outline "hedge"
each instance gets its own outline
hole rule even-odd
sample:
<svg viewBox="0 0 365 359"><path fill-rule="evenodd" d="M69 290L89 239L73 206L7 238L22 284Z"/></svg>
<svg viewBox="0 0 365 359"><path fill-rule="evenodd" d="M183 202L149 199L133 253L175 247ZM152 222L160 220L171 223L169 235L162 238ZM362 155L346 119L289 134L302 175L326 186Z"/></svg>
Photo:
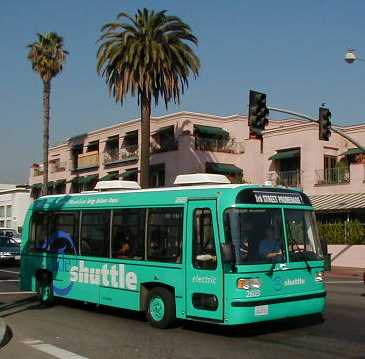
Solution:
<svg viewBox="0 0 365 359"><path fill-rule="evenodd" d="M323 223L318 223L319 231L320 238L324 240L329 244L365 244L365 229L363 225L357 220L352 220L347 222Z"/></svg>

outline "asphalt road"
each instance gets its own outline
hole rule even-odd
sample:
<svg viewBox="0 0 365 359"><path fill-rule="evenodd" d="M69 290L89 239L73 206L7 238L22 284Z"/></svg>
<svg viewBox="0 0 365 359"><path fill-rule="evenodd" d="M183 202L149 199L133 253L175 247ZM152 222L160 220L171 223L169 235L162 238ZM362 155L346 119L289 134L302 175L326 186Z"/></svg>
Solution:
<svg viewBox="0 0 365 359"><path fill-rule="evenodd" d="M0 350L0 359L13 358L68 358L72 359L95 358L129 358L192 358L196 359L221 358L314 358L365 358L365 286L356 278L332 277L328 279L328 307L324 322L310 318L268 323L257 326L243 326L232 328L189 322L181 322L174 329L160 330L152 328L144 319L143 315L132 312L112 309L68 301L62 302L51 308L42 307L30 294L18 294L17 272L19 268L1 266L0 271L0 314L8 324L7 339L8 343Z"/></svg>

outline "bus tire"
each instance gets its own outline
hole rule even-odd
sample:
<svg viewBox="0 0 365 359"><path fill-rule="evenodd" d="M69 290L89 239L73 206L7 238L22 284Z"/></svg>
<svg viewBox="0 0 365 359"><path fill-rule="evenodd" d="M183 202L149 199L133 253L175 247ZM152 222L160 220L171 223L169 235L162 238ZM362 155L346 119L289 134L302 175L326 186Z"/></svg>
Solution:
<svg viewBox="0 0 365 359"><path fill-rule="evenodd" d="M55 300L53 292L53 289L52 280L45 280L39 279L38 282L38 291L39 299L41 303L47 306L51 306L54 304Z"/></svg>
<svg viewBox="0 0 365 359"><path fill-rule="evenodd" d="M150 323L153 327L161 329L165 329L171 326L176 320L176 316L175 301L173 293L169 289L158 287L154 288L149 292L147 302L147 318Z"/></svg>

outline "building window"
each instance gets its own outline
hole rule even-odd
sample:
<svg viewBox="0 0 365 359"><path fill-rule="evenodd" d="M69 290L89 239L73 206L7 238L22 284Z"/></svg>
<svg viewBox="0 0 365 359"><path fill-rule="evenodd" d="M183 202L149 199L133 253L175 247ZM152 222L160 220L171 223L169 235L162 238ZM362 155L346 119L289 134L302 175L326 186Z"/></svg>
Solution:
<svg viewBox="0 0 365 359"><path fill-rule="evenodd" d="M6 216L7 218L11 218L12 216L12 207L11 205L7 205L6 208Z"/></svg>
<svg viewBox="0 0 365 359"><path fill-rule="evenodd" d="M157 164L159 165L154 165L150 167L150 187L163 187L165 184L165 164Z"/></svg>
<svg viewBox="0 0 365 359"><path fill-rule="evenodd" d="M203 208L201 209L196 209L194 213L193 241L193 258L193 267L200 269L215 269L217 266L216 252L212 219L212 211L208 208Z"/></svg>
<svg viewBox="0 0 365 359"><path fill-rule="evenodd" d="M181 263L182 249L183 221L183 208L154 208L148 210L148 228L147 251L147 259L153 261L170 262Z"/></svg>
<svg viewBox="0 0 365 359"><path fill-rule="evenodd" d="M109 251L110 215L110 211L104 211L102 212L86 212L82 213L81 225L80 252L81 256L105 257L109 257Z"/></svg>
<svg viewBox="0 0 365 359"><path fill-rule="evenodd" d="M5 217L5 207L4 206L0 206L0 217Z"/></svg>
<svg viewBox="0 0 365 359"><path fill-rule="evenodd" d="M144 260L145 226L145 209L125 209L123 210L118 210L113 212L112 242L112 258L125 258L139 260Z"/></svg>

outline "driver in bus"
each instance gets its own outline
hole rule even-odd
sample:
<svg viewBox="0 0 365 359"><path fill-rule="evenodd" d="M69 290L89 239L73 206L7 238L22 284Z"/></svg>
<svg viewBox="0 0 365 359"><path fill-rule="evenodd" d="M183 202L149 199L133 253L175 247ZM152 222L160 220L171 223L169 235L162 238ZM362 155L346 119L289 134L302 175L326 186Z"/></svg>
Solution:
<svg viewBox="0 0 365 359"><path fill-rule="evenodd" d="M283 255L281 247L281 242L275 238L275 232L273 226L268 226L265 232L265 237L264 239L260 241L259 248L259 254L261 259L268 259L273 261L277 261L282 259Z"/></svg>

